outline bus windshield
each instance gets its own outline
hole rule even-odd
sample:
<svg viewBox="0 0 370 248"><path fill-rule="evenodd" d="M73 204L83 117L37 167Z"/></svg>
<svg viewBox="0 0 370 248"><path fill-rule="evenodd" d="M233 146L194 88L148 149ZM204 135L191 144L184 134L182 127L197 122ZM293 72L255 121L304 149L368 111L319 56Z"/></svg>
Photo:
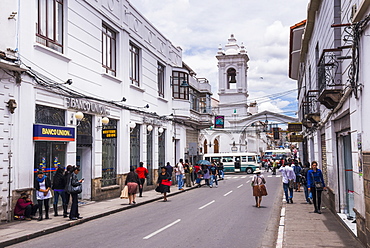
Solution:
<svg viewBox="0 0 370 248"><path fill-rule="evenodd" d="M225 173L226 172L243 172L252 173L258 168L260 168L260 164L258 162L258 158L257 154L253 153L218 153L216 154L205 154L203 155L203 159L211 162L215 162L216 164L221 163L223 164Z"/></svg>

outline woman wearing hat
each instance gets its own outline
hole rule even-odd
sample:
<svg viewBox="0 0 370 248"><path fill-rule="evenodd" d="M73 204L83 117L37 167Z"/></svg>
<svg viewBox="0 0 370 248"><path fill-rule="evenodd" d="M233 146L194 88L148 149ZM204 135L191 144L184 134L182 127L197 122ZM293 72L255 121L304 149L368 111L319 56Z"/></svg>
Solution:
<svg viewBox="0 0 370 248"><path fill-rule="evenodd" d="M50 179L46 176L42 170L39 170L34 184L35 185L37 201L38 201L39 212L39 216L38 221L39 221L43 220L42 211L42 206L44 203L45 211L45 219L49 219L49 200L52 196L51 191L51 183Z"/></svg>
<svg viewBox="0 0 370 248"><path fill-rule="evenodd" d="M172 182L171 181L171 177L167 171L167 168L165 167L161 167L161 172L158 177L156 191L161 193L164 194L164 200L166 203L167 199L167 191L169 194L170 190L170 186Z"/></svg>
<svg viewBox="0 0 370 248"><path fill-rule="evenodd" d="M253 188L253 196L255 196L256 206L257 207L259 208L261 204L262 198L262 196L266 196L267 195L267 191L265 185L266 181L264 177L261 173L261 171L258 167L254 172L255 175L254 176L251 184Z"/></svg>

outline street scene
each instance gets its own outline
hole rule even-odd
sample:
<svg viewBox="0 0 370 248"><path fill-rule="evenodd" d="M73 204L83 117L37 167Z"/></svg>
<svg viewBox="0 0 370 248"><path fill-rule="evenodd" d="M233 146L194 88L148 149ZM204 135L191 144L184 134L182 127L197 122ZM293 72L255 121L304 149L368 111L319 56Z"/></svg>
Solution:
<svg viewBox="0 0 370 248"><path fill-rule="evenodd" d="M0 195L0 247L206 247L370 247L370 128L366 124L370 116L366 113L370 57L370 0L278 0L274 1L230 0L165 0L161 1L135 0L44 0L25 1L1 0L0 5L0 100Z"/></svg>

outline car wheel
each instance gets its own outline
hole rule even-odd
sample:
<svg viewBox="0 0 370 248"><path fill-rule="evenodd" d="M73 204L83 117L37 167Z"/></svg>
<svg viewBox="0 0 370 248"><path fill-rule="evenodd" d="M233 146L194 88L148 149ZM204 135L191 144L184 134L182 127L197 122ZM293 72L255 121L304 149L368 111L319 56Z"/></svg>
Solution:
<svg viewBox="0 0 370 248"><path fill-rule="evenodd" d="M251 168L247 168L246 171L247 174L252 174L253 173L253 169Z"/></svg>

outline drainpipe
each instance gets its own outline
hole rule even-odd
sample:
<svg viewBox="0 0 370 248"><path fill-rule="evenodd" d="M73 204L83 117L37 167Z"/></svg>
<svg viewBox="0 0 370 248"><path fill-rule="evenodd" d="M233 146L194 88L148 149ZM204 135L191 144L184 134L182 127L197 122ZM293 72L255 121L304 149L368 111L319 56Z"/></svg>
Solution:
<svg viewBox="0 0 370 248"><path fill-rule="evenodd" d="M11 220L12 213L11 202L11 182L12 184L11 175L12 177L11 172L12 167L11 164L12 152L13 151L9 150L8 155L8 198L7 215L7 221L10 222Z"/></svg>

